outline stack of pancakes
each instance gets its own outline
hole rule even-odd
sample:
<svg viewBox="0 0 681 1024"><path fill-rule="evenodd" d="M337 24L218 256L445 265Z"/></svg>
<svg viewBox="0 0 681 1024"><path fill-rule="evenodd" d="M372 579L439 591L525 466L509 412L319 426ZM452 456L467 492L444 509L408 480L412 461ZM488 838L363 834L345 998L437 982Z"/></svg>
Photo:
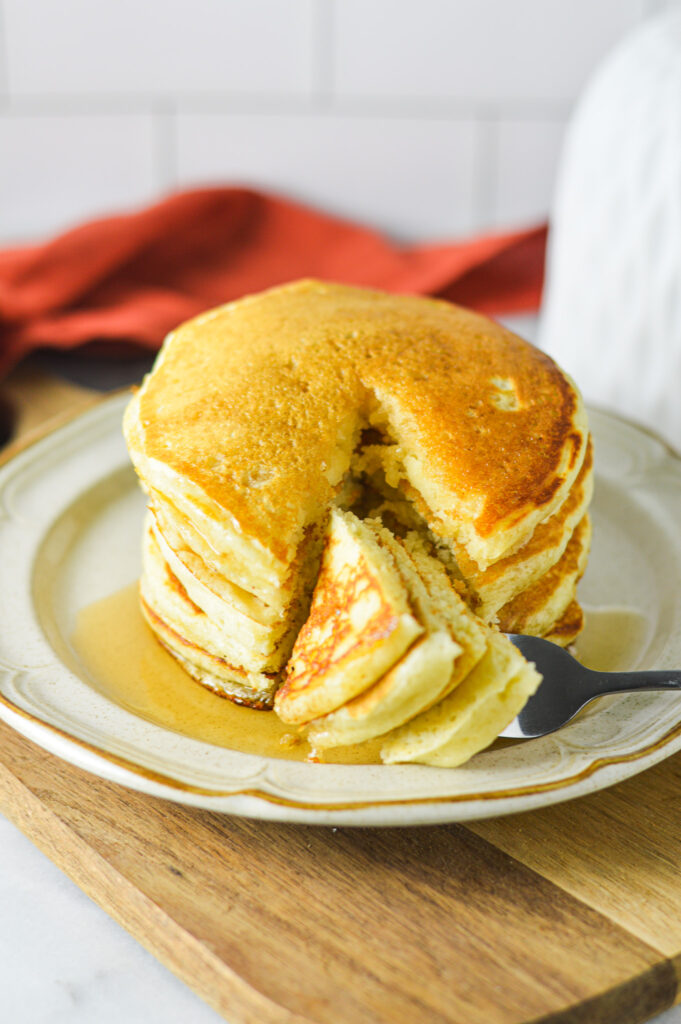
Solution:
<svg viewBox="0 0 681 1024"><path fill-rule="evenodd" d="M384 759L457 763L472 734L493 739L536 685L539 678L499 631L531 632L568 644L583 626L574 591L588 555L592 459L583 402L573 384L549 358L495 323L444 302L305 280L233 303L192 320L169 335L152 373L129 405L124 428L134 464L149 497L141 590L143 613L161 641L199 682L242 703L270 708L277 690L276 709L284 720L307 725L315 744L329 746L385 734Z"/></svg>

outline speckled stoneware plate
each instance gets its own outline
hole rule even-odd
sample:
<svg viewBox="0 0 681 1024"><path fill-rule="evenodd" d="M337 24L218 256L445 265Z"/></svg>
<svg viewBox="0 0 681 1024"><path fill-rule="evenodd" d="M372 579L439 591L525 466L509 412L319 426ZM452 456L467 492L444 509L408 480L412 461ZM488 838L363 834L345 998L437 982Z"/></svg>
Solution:
<svg viewBox="0 0 681 1024"><path fill-rule="evenodd" d="M499 745L479 755L463 768L450 770L420 766L322 765L243 754L187 738L145 721L108 700L94 688L70 640L78 611L137 578L144 500L129 464L120 426L126 396L118 396L99 405L23 451L0 469L0 717L29 739L71 763L114 782L161 797L217 811L262 818L326 824L399 825L456 821L517 812L587 794L638 773L681 748L681 696L670 693L605 698L557 734L538 740ZM580 642L584 660L607 662L614 668L681 667L681 461L658 440L616 417L591 411L596 457L593 552L580 594L590 622Z"/></svg>

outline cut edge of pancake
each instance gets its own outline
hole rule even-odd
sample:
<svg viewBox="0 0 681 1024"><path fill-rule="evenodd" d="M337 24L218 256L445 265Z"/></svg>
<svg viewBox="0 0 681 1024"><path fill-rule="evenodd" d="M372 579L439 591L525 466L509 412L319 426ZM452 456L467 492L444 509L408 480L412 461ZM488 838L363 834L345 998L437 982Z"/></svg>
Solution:
<svg viewBox="0 0 681 1024"><path fill-rule="evenodd" d="M490 635L485 655L456 689L436 705L397 729L387 737L380 754L385 763L419 762L451 767L461 764L475 753L489 745L513 718L540 683L541 677L506 637L496 631Z"/></svg>
<svg viewBox="0 0 681 1024"><path fill-rule="evenodd" d="M455 617L447 615L442 602L434 599L426 583L403 543L387 530L380 520L370 518L364 521L395 566L419 622L426 633L403 656L393 668L355 698L336 710L310 723L308 735L313 746L324 747L350 744L382 735L436 702L460 681L474 658L481 656L484 646L481 626L457 633ZM464 616L472 616L461 602Z"/></svg>
<svg viewBox="0 0 681 1024"><path fill-rule="evenodd" d="M245 706L260 710L271 710L280 674L257 673L244 671L211 654L185 638L156 611L141 592L140 605L145 620L161 644L182 666L194 680L219 695Z"/></svg>
<svg viewBox="0 0 681 1024"><path fill-rule="evenodd" d="M459 649L447 631L439 630L419 639L390 670L369 688L336 710L310 723L307 732L307 738L313 749L349 745L366 741L385 734L418 714L424 706L433 702L442 691L445 681L450 678Z"/></svg>
<svg viewBox="0 0 681 1024"><path fill-rule="evenodd" d="M335 509L331 515L325 547L308 617L296 639L283 683L277 694L275 708L284 722L302 724L334 710L366 689L391 667L424 630L414 615L394 564L376 541L370 529L352 514Z"/></svg>

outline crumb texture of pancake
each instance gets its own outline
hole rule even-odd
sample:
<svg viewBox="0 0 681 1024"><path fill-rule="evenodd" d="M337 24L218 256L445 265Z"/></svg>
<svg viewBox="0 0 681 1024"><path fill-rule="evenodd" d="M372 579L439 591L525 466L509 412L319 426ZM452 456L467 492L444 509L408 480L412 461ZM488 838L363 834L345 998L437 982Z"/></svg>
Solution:
<svg viewBox="0 0 681 1024"><path fill-rule="evenodd" d="M411 612L408 597L390 558L376 541L370 529L351 513L333 510L325 548L308 618L295 641L283 684L276 695L275 707L282 720L297 724L309 721L342 705L367 688L390 668L424 630Z"/></svg>
<svg viewBox="0 0 681 1024"><path fill-rule="evenodd" d="M305 729L315 750L383 737L383 759L456 766L491 742L538 684L537 674L499 631L531 632L567 646L579 634L584 619L575 593L588 556L591 531L588 509L593 489L593 454L583 402L575 385L550 358L497 323L443 301L306 280L250 296L196 317L171 332L145 382L127 407L123 431L149 506L143 542L142 609L156 636L198 682L235 701L274 710L286 722Z"/></svg>
<svg viewBox="0 0 681 1024"><path fill-rule="evenodd" d="M445 767L457 767L491 743L516 715L541 682L541 677L504 635L494 631L489 637L485 655L459 687L437 705L394 731L386 740L381 753L385 763L417 762Z"/></svg>

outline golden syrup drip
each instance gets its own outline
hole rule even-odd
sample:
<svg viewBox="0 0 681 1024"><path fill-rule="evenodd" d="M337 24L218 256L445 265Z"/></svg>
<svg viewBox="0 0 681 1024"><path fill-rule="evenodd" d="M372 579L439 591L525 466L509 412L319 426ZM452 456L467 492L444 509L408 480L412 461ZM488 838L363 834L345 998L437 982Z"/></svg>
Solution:
<svg viewBox="0 0 681 1024"><path fill-rule="evenodd" d="M260 711L243 707L213 693L192 679L159 643L142 617L137 584L133 584L83 609L78 616L72 644L87 673L89 683L111 701L150 722L194 739L246 753L302 761L312 757L310 746L293 727L282 722L274 712ZM330 763L359 764L380 763L380 739L367 743L324 751L321 760Z"/></svg>

